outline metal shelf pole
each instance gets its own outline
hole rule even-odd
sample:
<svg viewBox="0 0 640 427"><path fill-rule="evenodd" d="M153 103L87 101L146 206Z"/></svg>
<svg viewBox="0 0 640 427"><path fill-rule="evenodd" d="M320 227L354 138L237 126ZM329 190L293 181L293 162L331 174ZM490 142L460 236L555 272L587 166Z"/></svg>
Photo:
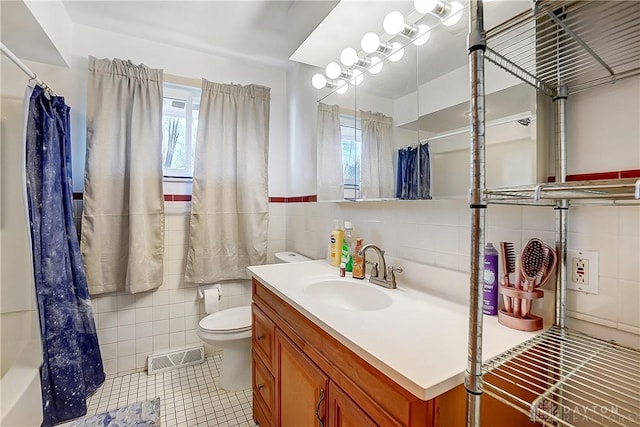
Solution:
<svg viewBox="0 0 640 427"><path fill-rule="evenodd" d="M471 138L470 143L470 191L469 206L471 210L471 244L469 328L468 335L468 362L465 377L465 387L467 391L466 424L470 427L480 427L482 384L482 342L483 324L482 301L484 262L484 232L486 224L485 214L487 205L485 199L485 99L484 76L484 54L486 47L486 37L483 20L483 0L471 0L470 5L468 46L471 96L470 105L471 114L470 119Z"/></svg>

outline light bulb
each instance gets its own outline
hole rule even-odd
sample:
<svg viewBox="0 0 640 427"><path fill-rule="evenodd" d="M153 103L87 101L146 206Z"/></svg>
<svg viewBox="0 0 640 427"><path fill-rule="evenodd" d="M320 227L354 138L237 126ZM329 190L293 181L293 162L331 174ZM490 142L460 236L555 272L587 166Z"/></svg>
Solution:
<svg viewBox="0 0 640 427"><path fill-rule="evenodd" d="M462 12L463 8L462 4L456 1L450 3L451 10L447 18L442 21L442 24L446 26L452 26L458 23L461 19L463 14Z"/></svg>
<svg viewBox="0 0 640 427"><path fill-rule="evenodd" d="M346 81L342 80L338 80L337 84L337 88L336 91L338 94L342 94L346 93L348 89L348 85Z"/></svg>
<svg viewBox="0 0 640 427"><path fill-rule="evenodd" d="M425 44L429 39L431 34L429 26L422 24L418 26L418 34L414 40L413 43L417 46L421 46Z"/></svg>
<svg viewBox="0 0 640 427"><path fill-rule="evenodd" d="M396 11L392 11L384 17L383 26L384 30L387 34L391 35L395 35L402 31L405 26L405 22L402 13Z"/></svg>
<svg viewBox="0 0 640 427"><path fill-rule="evenodd" d="M325 71L326 76L331 79L335 79L339 77L341 73L341 68L339 64L335 62L331 62L326 66Z"/></svg>
<svg viewBox="0 0 640 427"><path fill-rule="evenodd" d="M348 47L342 50L340 57L340 60L344 66L349 67L353 66L357 61L358 57L357 53L354 48Z"/></svg>
<svg viewBox="0 0 640 427"><path fill-rule="evenodd" d="M422 14L426 14L432 12L435 8L438 3L438 0L414 0L414 7L416 11Z"/></svg>
<svg viewBox="0 0 640 427"><path fill-rule="evenodd" d="M352 76L351 83L355 85L358 85L362 83L364 78L362 71L356 69L352 71Z"/></svg>
<svg viewBox="0 0 640 427"><path fill-rule="evenodd" d="M380 39L378 35L372 32L369 32L364 35L361 41L361 46L364 52L368 53L372 53L376 51L380 44Z"/></svg>
<svg viewBox="0 0 640 427"><path fill-rule="evenodd" d="M383 67L383 61L378 57L371 57L371 64L368 70L372 74L377 74L382 71Z"/></svg>
<svg viewBox="0 0 640 427"><path fill-rule="evenodd" d="M397 62L401 60L404 54L404 50L403 46L399 43L398 42L394 42L393 44L392 42L392 50L390 54L388 55L388 59L392 62Z"/></svg>
<svg viewBox="0 0 640 427"><path fill-rule="evenodd" d="M319 73L315 74L312 78L312 86L317 89L321 89L325 87L327 83L325 76Z"/></svg>

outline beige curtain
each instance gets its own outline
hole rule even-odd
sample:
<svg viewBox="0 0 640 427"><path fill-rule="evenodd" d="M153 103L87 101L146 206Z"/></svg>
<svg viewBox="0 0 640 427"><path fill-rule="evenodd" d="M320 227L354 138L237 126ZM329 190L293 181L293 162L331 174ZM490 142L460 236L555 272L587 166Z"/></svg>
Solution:
<svg viewBox="0 0 640 427"><path fill-rule="evenodd" d="M81 243L90 294L121 291L132 293L142 292L162 286L163 274L164 207L162 185L162 118L163 84L162 71L118 59L110 60L90 57L87 96L87 141Z"/></svg>
<svg viewBox="0 0 640 427"><path fill-rule="evenodd" d="M337 105L329 105L322 103L318 103L317 116L317 157L318 161L317 180L317 196L318 200L340 200L344 199L344 184L342 150L340 120L340 107Z"/></svg>
<svg viewBox="0 0 640 427"><path fill-rule="evenodd" d="M267 249L268 205L267 169L270 103L270 88L253 85L245 86L213 83L203 79L198 124L192 195L189 243L185 276L185 282L208 283L228 279L247 278L246 266L266 263Z"/></svg>
<svg viewBox="0 0 640 427"><path fill-rule="evenodd" d="M362 146L361 198L371 199L378 198L394 198L394 180L391 142L392 118L375 112L360 111L361 118Z"/></svg>

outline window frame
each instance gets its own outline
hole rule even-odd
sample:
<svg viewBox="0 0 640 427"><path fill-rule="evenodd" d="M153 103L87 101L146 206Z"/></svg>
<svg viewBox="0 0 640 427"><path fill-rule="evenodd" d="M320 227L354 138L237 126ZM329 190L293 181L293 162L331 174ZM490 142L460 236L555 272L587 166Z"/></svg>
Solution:
<svg viewBox="0 0 640 427"><path fill-rule="evenodd" d="M345 133L342 129L354 130L353 138L349 137L348 140L354 144L355 153L356 157L358 152L357 146L360 145L360 157L362 154L362 150L361 119L357 116L345 113L340 113L340 120L341 144L341 152L342 150L344 137ZM346 191L355 191L355 198L359 197L361 182L361 157L359 163L356 159L354 163L355 171L355 182L347 182L344 175L344 168L343 171L343 187L346 195ZM344 163L344 152L342 152L343 165ZM352 198L351 196L345 198Z"/></svg>
<svg viewBox="0 0 640 427"><path fill-rule="evenodd" d="M195 146L193 127L193 108L194 104L199 105L201 97L201 88L196 87L164 82L163 85L163 105L166 98L185 101L185 168L164 168L164 155L163 158L163 180L168 181L189 181L193 179L193 172L194 160L188 161L186 159L193 159L194 155L193 150ZM163 107L163 121L166 116ZM164 147L164 128L163 130L163 149ZM186 129L190 129L189 133Z"/></svg>

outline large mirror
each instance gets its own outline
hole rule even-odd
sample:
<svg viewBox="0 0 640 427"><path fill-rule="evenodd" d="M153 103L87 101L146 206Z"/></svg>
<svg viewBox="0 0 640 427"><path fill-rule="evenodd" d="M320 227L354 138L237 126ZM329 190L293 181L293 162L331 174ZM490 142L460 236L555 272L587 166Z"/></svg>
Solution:
<svg viewBox="0 0 640 427"><path fill-rule="evenodd" d="M342 75L318 90L318 200L356 200L456 198L467 198L469 182L469 83L466 48L467 10L463 9L460 24L445 27L435 15L423 15L414 10L414 2L349 2L341 1L300 48L308 42L313 49L314 64L336 62L341 65ZM544 177L544 138L537 133L537 103L534 89L487 63L486 70L486 155L487 187L534 183ZM374 67L347 67L339 61L343 48L353 46L361 58L366 54L360 49L360 39L367 31L378 32L381 43L403 48L382 54L367 55L382 59L377 73L370 72ZM420 37L389 36L382 28L386 15L395 10L403 16L405 24L428 25L432 31ZM489 3L489 24L501 22L504 17L513 15L513 9L501 10ZM327 33L340 40L327 43ZM317 36L325 43L319 46Z"/></svg>

